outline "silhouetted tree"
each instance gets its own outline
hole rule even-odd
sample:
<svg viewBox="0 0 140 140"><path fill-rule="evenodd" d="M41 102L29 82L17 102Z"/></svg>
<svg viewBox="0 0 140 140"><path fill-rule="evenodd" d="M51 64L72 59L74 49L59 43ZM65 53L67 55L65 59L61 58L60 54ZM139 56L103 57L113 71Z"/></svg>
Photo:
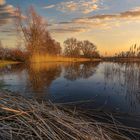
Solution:
<svg viewBox="0 0 140 140"><path fill-rule="evenodd" d="M100 58L100 55L98 51L93 51L92 54L92 58Z"/></svg>
<svg viewBox="0 0 140 140"><path fill-rule="evenodd" d="M64 48L64 53L66 56L75 57L79 57L80 55L80 50L79 41L75 38L71 38L67 39L65 42L64 40L64 44L65 50Z"/></svg>
<svg viewBox="0 0 140 140"><path fill-rule="evenodd" d="M75 38L70 38L65 41L64 42L64 48L65 46L64 50L64 54L67 56L74 57L78 57L82 55L83 53L84 57L91 58L99 58L100 56L98 50L97 52L97 47L91 42L87 40L83 41L79 41Z"/></svg>
<svg viewBox="0 0 140 140"><path fill-rule="evenodd" d="M85 57L92 57L95 53L95 51L97 56L96 48L97 49L95 45L91 42L87 40L86 40L82 42L81 41L80 46L82 51Z"/></svg>

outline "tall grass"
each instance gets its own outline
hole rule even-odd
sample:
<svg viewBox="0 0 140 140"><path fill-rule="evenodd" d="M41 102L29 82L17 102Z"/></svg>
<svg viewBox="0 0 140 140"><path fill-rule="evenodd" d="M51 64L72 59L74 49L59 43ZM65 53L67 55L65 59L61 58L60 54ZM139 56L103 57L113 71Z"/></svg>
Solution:
<svg viewBox="0 0 140 140"><path fill-rule="evenodd" d="M93 111L86 111L79 109L74 108L70 106L62 105L58 104L58 105L53 104L50 102L39 102L35 100L31 99L26 99L22 97L17 96L13 96L7 93L5 93L0 95L0 139L8 140L11 139L16 140L20 139L25 140L47 140L45 139L54 140L131 140L128 136L132 136L132 140L136 136L140 134L140 130L135 128L130 128L122 125L115 120L112 116L107 113L108 119L108 123L99 121L97 121L97 118L105 118L105 113L101 113Z"/></svg>
<svg viewBox="0 0 140 140"><path fill-rule="evenodd" d="M16 64L20 62L12 61L0 60L0 67L2 67L9 64Z"/></svg>
<svg viewBox="0 0 140 140"><path fill-rule="evenodd" d="M46 54L42 55L44 54L39 55L41 54L35 54L30 57L30 62L38 62L36 63L43 62L75 62L79 61L77 62L91 61L91 59L87 58L74 58L62 56L53 56ZM100 59L92 59L92 61L100 61Z"/></svg>

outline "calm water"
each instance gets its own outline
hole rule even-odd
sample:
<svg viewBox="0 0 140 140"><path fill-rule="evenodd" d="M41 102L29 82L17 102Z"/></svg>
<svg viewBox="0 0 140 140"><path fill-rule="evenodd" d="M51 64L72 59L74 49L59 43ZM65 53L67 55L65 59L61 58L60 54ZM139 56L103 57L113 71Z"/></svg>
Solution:
<svg viewBox="0 0 140 140"><path fill-rule="evenodd" d="M140 115L140 63L121 63L101 62L91 63L71 63L70 64L64 63L48 63L34 64L27 66L22 64L18 65L11 65L1 68L0 69L0 81L4 84L6 89L10 90L23 95L26 97L35 97L39 99L48 100L48 99L54 102L60 103L86 101L92 101L83 105L89 108L97 108L102 109L106 111L115 111L134 114L136 115Z"/></svg>

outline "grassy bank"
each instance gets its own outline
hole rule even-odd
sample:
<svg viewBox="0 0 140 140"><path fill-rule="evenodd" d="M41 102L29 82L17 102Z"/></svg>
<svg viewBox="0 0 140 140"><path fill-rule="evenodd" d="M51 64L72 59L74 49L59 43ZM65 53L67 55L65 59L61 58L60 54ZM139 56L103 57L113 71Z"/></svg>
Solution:
<svg viewBox="0 0 140 140"><path fill-rule="evenodd" d="M11 139L16 140L20 139L25 140L44 140L48 139L53 140L106 140L130 140L131 138L124 134L139 134L140 131L136 129L127 127L120 124L110 115L109 122L105 123L98 121L97 122L97 118L104 118L106 113L98 113L94 111L86 111L79 109L74 108L70 106L62 105L55 105L49 102L38 102L32 99L26 99L20 96L13 96L8 93L1 93L0 96L0 139L8 140Z"/></svg>
<svg viewBox="0 0 140 140"><path fill-rule="evenodd" d="M140 58L119 58L118 61L123 62L140 62Z"/></svg>
<svg viewBox="0 0 140 140"><path fill-rule="evenodd" d="M95 62L100 61L102 60L99 58L89 59L91 58L74 58L61 56L57 56L43 55L36 55L38 54L34 55L28 60L25 62L35 63L39 63L54 62L86 62L91 61ZM0 67L10 64L15 64L20 63L22 62L14 61L0 60Z"/></svg>
<svg viewBox="0 0 140 140"><path fill-rule="evenodd" d="M2 67L9 64L16 64L21 62L13 61L1 60L0 61L0 67Z"/></svg>
<svg viewBox="0 0 140 140"><path fill-rule="evenodd" d="M94 61L101 61L101 59L97 58L97 59L83 58L74 58L61 56L57 56L43 55L36 55L38 54L34 55L30 58L30 62L38 62L36 63L43 62L79 62Z"/></svg>
<svg viewBox="0 0 140 140"><path fill-rule="evenodd" d="M108 59L104 58L103 59L103 60L108 61L122 62L140 62L140 58L106 58Z"/></svg>

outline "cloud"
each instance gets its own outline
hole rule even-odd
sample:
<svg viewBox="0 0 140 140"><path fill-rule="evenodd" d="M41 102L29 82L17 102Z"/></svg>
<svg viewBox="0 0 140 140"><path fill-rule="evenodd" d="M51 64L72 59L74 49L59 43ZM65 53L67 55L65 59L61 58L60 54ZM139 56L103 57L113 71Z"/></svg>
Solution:
<svg viewBox="0 0 140 140"><path fill-rule="evenodd" d="M99 9L100 9L101 5L101 0L71 0L73 1L61 2L55 5L49 5L42 8L46 9L55 8L60 11L63 12L80 12L84 14L87 14Z"/></svg>
<svg viewBox="0 0 140 140"><path fill-rule="evenodd" d="M4 25L11 22L12 20L15 16L15 8L11 5L7 4L5 0L0 0L0 26Z"/></svg>
<svg viewBox="0 0 140 140"><path fill-rule="evenodd" d="M4 28L0 28L0 32L4 35L2 36L13 36L17 35L17 33L14 28L8 27L9 28L6 27Z"/></svg>
<svg viewBox="0 0 140 140"><path fill-rule="evenodd" d="M55 7L55 5L51 5L43 7L45 9L50 9Z"/></svg>
<svg viewBox="0 0 140 140"><path fill-rule="evenodd" d="M90 12L94 11L98 9L98 5L96 4L93 5L88 7L88 9L86 9L82 12L85 14L92 13Z"/></svg>
<svg viewBox="0 0 140 140"><path fill-rule="evenodd" d="M79 6L78 7L78 2L70 1L68 2L64 2L60 3L57 7L57 9L64 12L69 11L74 11L78 10Z"/></svg>
<svg viewBox="0 0 140 140"><path fill-rule="evenodd" d="M135 8L137 9L134 9L127 11L114 14L101 14L88 17L84 18L79 18L75 19L74 18L72 22L75 23L81 23L85 24L83 23L87 24L85 23L89 24L91 23L105 21L103 22L107 21L108 22L114 20L131 20L140 18L140 8Z"/></svg>
<svg viewBox="0 0 140 140"><path fill-rule="evenodd" d="M5 0L0 0L0 5L4 5L5 4Z"/></svg>
<svg viewBox="0 0 140 140"><path fill-rule="evenodd" d="M99 14L87 17L81 18L77 18L70 20L72 21L65 22L61 22L57 24L57 26L52 25L52 28L54 28L54 31L58 31L57 29L64 31L64 29L68 29L64 32L71 32L73 31L75 33L77 30L78 34L81 30L81 32L85 31L86 32L96 28L97 29L109 29L113 27L117 27L121 25L122 24L129 23L140 22L140 7L136 7L136 8L126 11L114 14ZM70 27L74 27L74 30L72 30L68 30L72 28ZM80 30L79 29L80 27Z"/></svg>
<svg viewBox="0 0 140 140"><path fill-rule="evenodd" d="M84 32L88 29L85 28L77 27L70 27L66 28L68 27L62 28L64 27L58 27L60 28L51 29L49 30L53 33L75 33Z"/></svg>

